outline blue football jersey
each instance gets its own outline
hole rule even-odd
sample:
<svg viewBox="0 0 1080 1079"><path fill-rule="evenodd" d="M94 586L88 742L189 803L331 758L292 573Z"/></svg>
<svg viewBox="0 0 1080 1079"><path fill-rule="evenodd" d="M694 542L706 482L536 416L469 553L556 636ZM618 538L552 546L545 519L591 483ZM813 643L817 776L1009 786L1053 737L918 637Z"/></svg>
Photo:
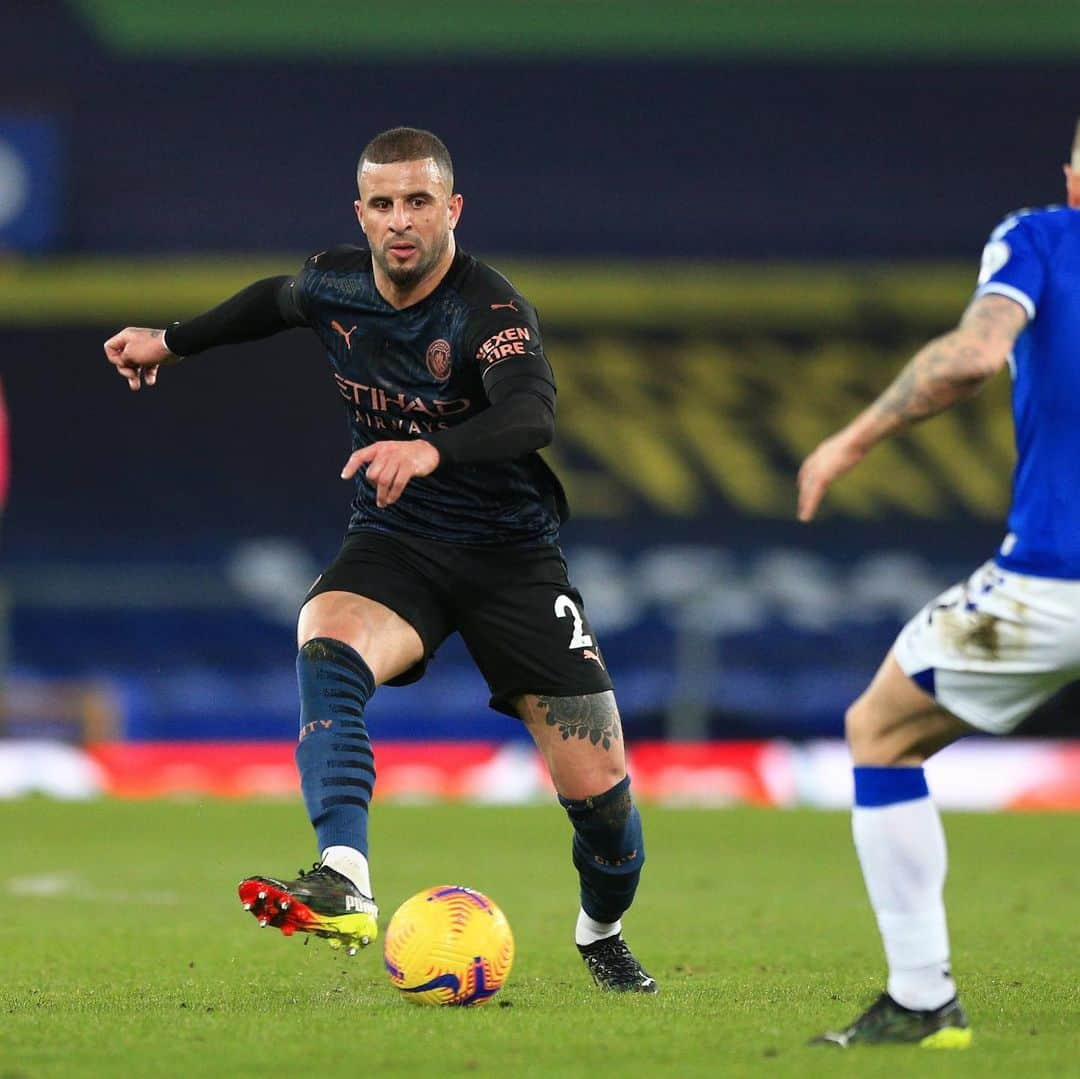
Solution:
<svg viewBox="0 0 1080 1079"><path fill-rule="evenodd" d="M984 252L976 296L993 292L1016 300L1026 311L1030 320L1016 342L1010 362L1017 457L1007 535L997 555L997 562L1006 569L1037 576L1080 579L1080 210L1054 207L1022 211L1006 218L991 235Z"/></svg>

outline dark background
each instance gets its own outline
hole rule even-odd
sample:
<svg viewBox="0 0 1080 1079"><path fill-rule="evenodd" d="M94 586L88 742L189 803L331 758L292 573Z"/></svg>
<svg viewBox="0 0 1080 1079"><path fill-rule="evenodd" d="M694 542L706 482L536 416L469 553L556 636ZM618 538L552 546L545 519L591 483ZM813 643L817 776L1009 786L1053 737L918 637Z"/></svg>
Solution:
<svg viewBox="0 0 1080 1079"><path fill-rule="evenodd" d="M361 147L376 131L404 122L439 132L454 153L459 188L466 196L465 236L475 251L537 255L795 258L971 258L997 219L1010 209L1060 199L1060 173L1076 117L1080 62L1068 57L987 56L929 60L920 56L751 59L722 55L673 58L490 55L474 58L427 53L410 59L313 55L273 58L145 56L111 52L73 4L3 0L0 7L5 59L0 68L0 105L12 112L47 114L62 128L68 161L63 248L79 252L310 251L351 237L352 172ZM1018 41L1027 20L1016 11Z"/></svg>

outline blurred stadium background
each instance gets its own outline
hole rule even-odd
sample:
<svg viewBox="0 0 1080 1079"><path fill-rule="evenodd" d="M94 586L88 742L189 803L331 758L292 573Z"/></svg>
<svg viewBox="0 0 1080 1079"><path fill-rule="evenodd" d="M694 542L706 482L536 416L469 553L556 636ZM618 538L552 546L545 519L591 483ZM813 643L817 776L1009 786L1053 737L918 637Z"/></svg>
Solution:
<svg viewBox="0 0 1080 1079"><path fill-rule="evenodd" d="M508 3L417 0L402 11L330 0L149 3L144 0L0 0L0 362L11 456L3 461L0 793L295 793L294 611L338 545L350 494L338 477L346 431L316 340L298 333L192 360L137 397L103 363L101 341L122 324L161 325L204 309L260 275L293 271L310 251L358 238L351 210L354 160L371 133L402 122L434 129L450 146L466 205L461 244L505 271L539 307L560 385L560 432L548 456L566 482L575 514L563 542L612 669L641 790L670 801L845 804L842 714L912 610L997 546L1013 457L1006 383L888 447L836 490L828 515L811 529L793 523L793 477L800 457L873 394L920 341L952 324L970 292L983 239L1009 209L1056 201L1078 107L1080 11L1053 3L820 2ZM450 641L419 686L380 692L369 711L384 797L466 796L513 802L546 789L518 726L487 709L485 688L459 644ZM959 745L937 762L937 793L952 806L1080 806L1075 693L1068 691L1035 716L1022 743Z"/></svg>

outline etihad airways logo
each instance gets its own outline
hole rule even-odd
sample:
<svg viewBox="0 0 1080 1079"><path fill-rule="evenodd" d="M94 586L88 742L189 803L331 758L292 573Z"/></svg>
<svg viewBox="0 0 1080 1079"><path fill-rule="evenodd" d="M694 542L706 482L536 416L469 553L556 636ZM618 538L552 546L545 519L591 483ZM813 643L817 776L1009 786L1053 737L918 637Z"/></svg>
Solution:
<svg viewBox="0 0 1080 1079"><path fill-rule="evenodd" d="M374 430L394 431L410 434L428 433L446 427L443 418L467 412L471 406L471 399L427 399L403 392L391 393L377 386L362 384L345 378L335 373L333 377L341 395L352 408L353 421Z"/></svg>
<svg viewBox="0 0 1080 1079"><path fill-rule="evenodd" d="M526 343L531 341L531 334L529 328L522 326L511 326L490 337L481 344L476 354L477 359L490 364L513 355L526 355Z"/></svg>
<svg viewBox="0 0 1080 1079"><path fill-rule="evenodd" d="M345 378L335 373L333 377L343 398L349 403L379 412L417 413L430 416L443 416L457 414L469 410L471 399L429 400L402 392L390 393L380 387L362 384Z"/></svg>

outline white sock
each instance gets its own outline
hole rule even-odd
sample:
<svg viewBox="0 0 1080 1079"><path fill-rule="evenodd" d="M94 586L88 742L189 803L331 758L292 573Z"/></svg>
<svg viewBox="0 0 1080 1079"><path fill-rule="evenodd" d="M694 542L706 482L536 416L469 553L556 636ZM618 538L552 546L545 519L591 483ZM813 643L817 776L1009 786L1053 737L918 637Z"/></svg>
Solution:
<svg viewBox="0 0 1080 1079"><path fill-rule="evenodd" d="M853 834L866 885L882 937L889 968L888 993L902 1006L919 1010L936 1009L957 994L949 966L949 946L943 895L947 864L945 839L937 808L928 796L887 805L871 807L856 806L853 811Z"/></svg>
<svg viewBox="0 0 1080 1079"><path fill-rule="evenodd" d="M587 915L585 911L580 909L575 930L575 941L578 946L585 946L615 935L621 932L621 920L611 923L598 922Z"/></svg>
<svg viewBox="0 0 1080 1079"><path fill-rule="evenodd" d="M340 845L326 848L322 853L322 863L349 879L365 897L373 898L368 861L365 855L358 850L347 846Z"/></svg>

